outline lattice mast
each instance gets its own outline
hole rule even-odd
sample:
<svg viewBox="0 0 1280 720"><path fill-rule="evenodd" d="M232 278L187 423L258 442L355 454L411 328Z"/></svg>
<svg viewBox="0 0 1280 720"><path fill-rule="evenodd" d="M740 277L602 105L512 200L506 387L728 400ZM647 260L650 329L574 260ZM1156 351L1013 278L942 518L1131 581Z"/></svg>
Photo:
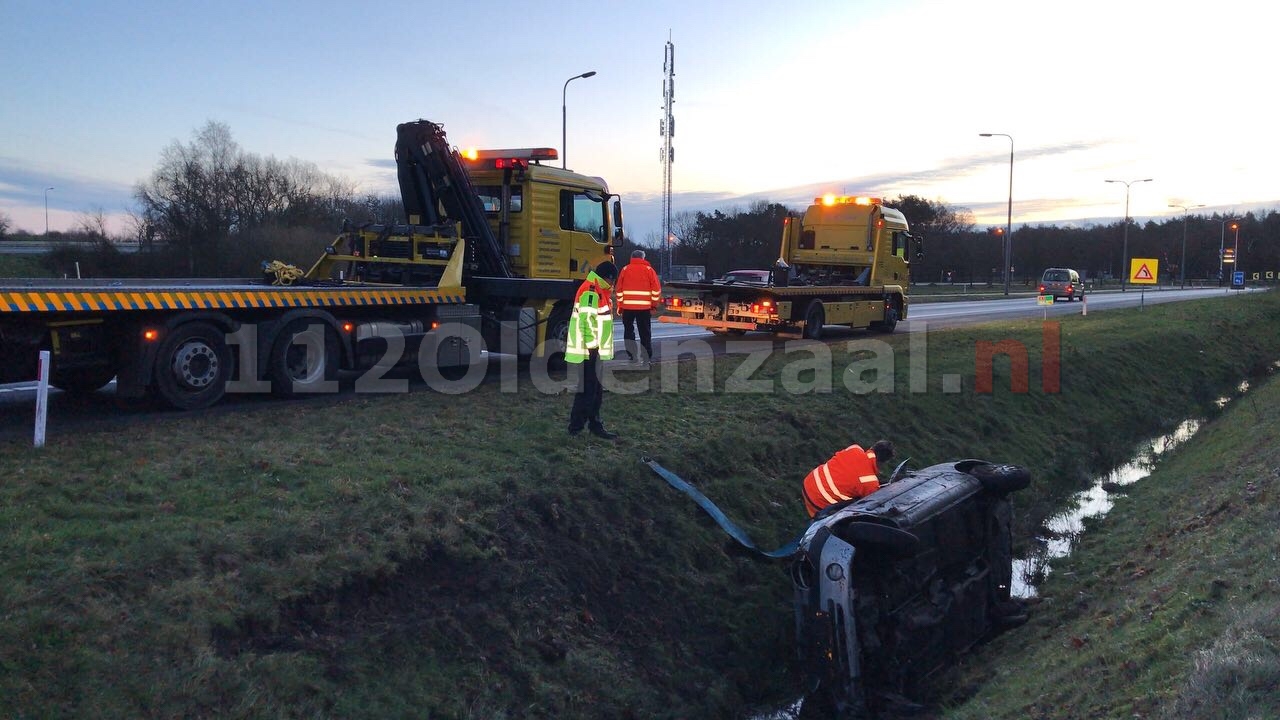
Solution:
<svg viewBox="0 0 1280 720"><path fill-rule="evenodd" d="M672 186L672 165L674 161L674 150L672 140L674 133L673 105L674 101L674 46L669 37L664 47L663 117L660 122L660 134L663 138L663 146L660 150L660 161L663 167L662 230L662 254L665 265L665 275L669 277L673 263L673 251L671 218Z"/></svg>

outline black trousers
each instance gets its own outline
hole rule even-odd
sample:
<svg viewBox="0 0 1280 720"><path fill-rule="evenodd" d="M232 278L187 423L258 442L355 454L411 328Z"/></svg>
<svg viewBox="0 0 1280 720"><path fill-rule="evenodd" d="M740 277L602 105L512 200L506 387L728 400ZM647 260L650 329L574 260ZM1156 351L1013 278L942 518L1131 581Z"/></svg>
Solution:
<svg viewBox="0 0 1280 720"><path fill-rule="evenodd" d="M622 316L624 327L624 345L629 356L634 359L651 360L653 356L651 341L651 314L649 310L622 310ZM639 337L639 345L645 352L644 358L638 355L635 339L638 330Z"/></svg>
<svg viewBox="0 0 1280 720"><path fill-rule="evenodd" d="M571 430L580 430L588 424L598 425L603 424L600 415L603 397L603 388L600 377L601 367L598 350L589 350L589 355L580 365L581 373L571 412L569 426Z"/></svg>

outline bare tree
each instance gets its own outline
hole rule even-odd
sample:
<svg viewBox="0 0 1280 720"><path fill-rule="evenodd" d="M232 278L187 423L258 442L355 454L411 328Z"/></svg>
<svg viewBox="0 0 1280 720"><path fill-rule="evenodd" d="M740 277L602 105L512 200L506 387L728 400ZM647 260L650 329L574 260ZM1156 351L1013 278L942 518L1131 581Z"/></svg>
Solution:
<svg viewBox="0 0 1280 720"><path fill-rule="evenodd" d="M5 237L9 232L12 225L12 221L9 215L2 211L0 211L0 238Z"/></svg>
<svg viewBox="0 0 1280 720"><path fill-rule="evenodd" d="M138 236L143 245L159 244L182 259L190 275L242 274L255 269L268 235L279 237L278 232L266 233L265 228L311 227L335 231L345 210L351 206L355 186L349 181L322 173L314 164L292 159L265 158L243 151L233 139L228 126L210 120L186 146L175 141L162 152L160 163L149 180L136 186L135 195L141 206Z"/></svg>

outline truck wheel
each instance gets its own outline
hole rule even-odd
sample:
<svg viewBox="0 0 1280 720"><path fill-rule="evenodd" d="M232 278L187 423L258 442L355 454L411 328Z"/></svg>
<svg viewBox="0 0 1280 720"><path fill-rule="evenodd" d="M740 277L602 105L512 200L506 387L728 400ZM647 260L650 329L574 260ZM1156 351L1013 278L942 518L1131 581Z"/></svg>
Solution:
<svg viewBox="0 0 1280 720"><path fill-rule="evenodd" d="M287 325L277 337L272 347L268 370L274 395L285 397L319 391L322 383L336 380L340 364L338 339L332 328L317 320L295 320Z"/></svg>
<svg viewBox="0 0 1280 720"><path fill-rule="evenodd" d="M548 360L547 366L549 370L562 370L566 368L566 363L564 357L564 351L567 346L567 339L571 308L568 303L558 303L553 309L548 318L544 344L544 352L547 356Z"/></svg>
<svg viewBox="0 0 1280 720"><path fill-rule="evenodd" d="M805 317L805 323L803 335L806 339L820 340L823 334L823 326L825 323L825 312L821 301L814 300L807 309Z"/></svg>
<svg viewBox="0 0 1280 720"><path fill-rule="evenodd" d="M885 320L873 322L870 326L874 331L884 333L891 333L895 330L899 317L897 307L891 307L886 310Z"/></svg>
<svg viewBox="0 0 1280 720"><path fill-rule="evenodd" d="M212 325L202 322L193 322L181 326L172 331L159 347L154 370L154 381L161 399L176 409L185 410L203 409L216 403L224 395L231 368L230 352L223 332Z"/></svg>
<svg viewBox="0 0 1280 720"><path fill-rule="evenodd" d="M86 394L91 393L107 385L116 375L115 369L103 367L93 367L54 372L49 380L51 385L65 392L73 394Z"/></svg>

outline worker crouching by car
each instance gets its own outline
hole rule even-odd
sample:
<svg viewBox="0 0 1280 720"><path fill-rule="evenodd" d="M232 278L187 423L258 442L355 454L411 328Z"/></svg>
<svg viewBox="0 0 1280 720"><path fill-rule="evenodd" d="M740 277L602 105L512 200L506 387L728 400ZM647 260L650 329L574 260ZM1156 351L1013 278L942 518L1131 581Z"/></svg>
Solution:
<svg viewBox="0 0 1280 720"><path fill-rule="evenodd" d="M804 479L802 489L806 510L811 518L825 507L864 497L879 489L878 463L892 461L894 454L893 444L886 440L879 440L869 450L865 450L855 443L835 454L826 462L813 469Z"/></svg>

